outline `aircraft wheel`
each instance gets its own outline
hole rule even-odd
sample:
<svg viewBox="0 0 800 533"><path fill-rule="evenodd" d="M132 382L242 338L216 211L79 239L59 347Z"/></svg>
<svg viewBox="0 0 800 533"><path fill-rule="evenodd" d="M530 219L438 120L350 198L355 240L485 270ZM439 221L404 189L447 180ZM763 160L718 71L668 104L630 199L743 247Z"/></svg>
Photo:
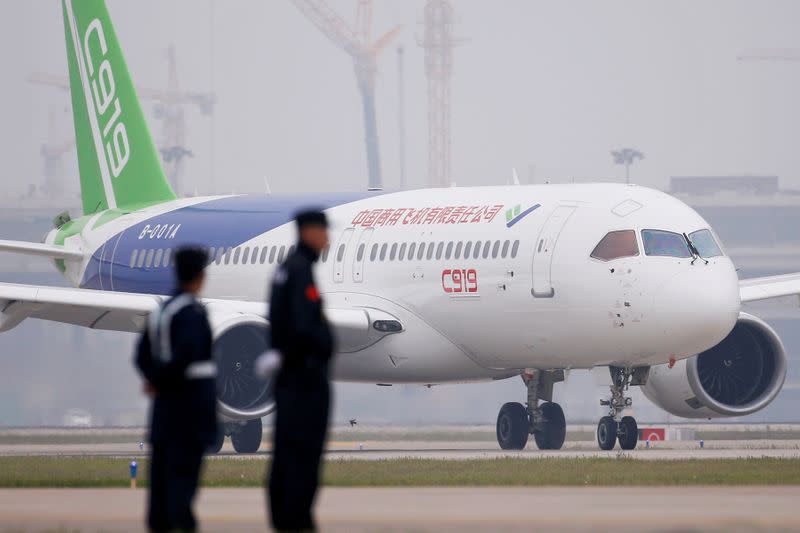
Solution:
<svg viewBox="0 0 800 533"><path fill-rule="evenodd" d="M208 448L207 453L212 454L218 454L221 450L224 444L225 438L225 433L224 426L220 423L217 433L216 439L214 443Z"/></svg>
<svg viewBox="0 0 800 533"><path fill-rule="evenodd" d="M562 447L565 439L566 431L566 424L563 410L559 404L551 402L546 402L540 406L542 417L545 420L534 429L534 437L539 449L544 450L556 450Z"/></svg>
<svg viewBox="0 0 800 533"><path fill-rule="evenodd" d="M617 440L617 422L610 416L604 416L599 420L597 431L597 439L599 446L602 450L610 450L614 448Z"/></svg>
<svg viewBox="0 0 800 533"><path fill-rule="evenodd" d="M634 418L630 416L625 416L620 420L618 431L618 438L620 447L624 450L630 450L635 449L638 441L638 429L637 424Z"/></svg>
<svg viewBox="0 0 800 533"><path fill-rule="evenodd" d="M231 436L233 446L236 452L241 453L255 453L259 449L262 438L262 423L261 418L249 421L238 429L238 431L233 432Z"/></svg>
<svg viewBox="0 0 800 533"><path fill-rule="evenodd" d="M508 450L522 450L527 443L529 431L529 422L527 413L525 408L522 404L514 402L510 402L503 405L498 416L496 428L497 439L501 449Z"/></svg>

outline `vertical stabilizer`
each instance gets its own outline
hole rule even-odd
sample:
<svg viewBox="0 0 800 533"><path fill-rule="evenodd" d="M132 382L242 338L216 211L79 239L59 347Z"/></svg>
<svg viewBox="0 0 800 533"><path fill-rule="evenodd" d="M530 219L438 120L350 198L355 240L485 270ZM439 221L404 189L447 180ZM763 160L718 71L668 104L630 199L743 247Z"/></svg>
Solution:
<svg viewBox="0 0 800 533"><path fill-rule="evenodd" d="M85 214L118 207L133 207L176 199L175 195L166 178L156 149L149 131L104 0L62 0L70 83L81 184L82 203Z"/></svg>

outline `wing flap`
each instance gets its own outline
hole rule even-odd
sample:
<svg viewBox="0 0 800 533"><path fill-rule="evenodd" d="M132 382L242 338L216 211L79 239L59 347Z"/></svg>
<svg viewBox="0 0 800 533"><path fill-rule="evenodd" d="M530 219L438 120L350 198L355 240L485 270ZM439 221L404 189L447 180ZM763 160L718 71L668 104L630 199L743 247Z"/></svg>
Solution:
<svg viewBox="0 0 800 533"><path fill-rule="evenodd" d="M742 302L749 302L774 298L785 296L800 295L800 273L793 273L782 275L748 279L740 281L740 298Z"/></svg>

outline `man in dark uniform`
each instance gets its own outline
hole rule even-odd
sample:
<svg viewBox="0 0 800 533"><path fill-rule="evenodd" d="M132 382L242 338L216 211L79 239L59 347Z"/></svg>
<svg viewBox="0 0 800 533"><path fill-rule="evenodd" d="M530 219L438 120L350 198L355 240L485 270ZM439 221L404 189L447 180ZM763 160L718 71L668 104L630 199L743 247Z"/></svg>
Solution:
<svg viewBox="0 0 800 533"><path fill-rule="evenodd" d="M328 244L327 221L324 213L317 211L304 211L295 216L300 238L296 249L275 272L270 294L269 317L273 350L279 353L280 365L276 381L275 394L277 412L275 420L272 466L268 483L268 491L273 527L278 530L314 530L315 526L311 511L319 480L319 467L327 430L330 399L328 364L334 350L334 338L322 310L322 300L312 274L312 267Z"/></svg>
<svg viewBox="0 0 800 533"><path fill-rule="evenodd" d="M177 287L174 295L149 316L146 328L139 342L136 357L136 365L145 381L145 390L153 399L150 430L151 454L148 523L150 530L158 532L175 530L194 531L197 525L191 509L198 482L203 454L215 441L217 433L216 406L216 366L212 358L212 335L205 310L196 299L204 283L204 270L209 258L204 250L192 247L179 249L175 255Z"/></svg>

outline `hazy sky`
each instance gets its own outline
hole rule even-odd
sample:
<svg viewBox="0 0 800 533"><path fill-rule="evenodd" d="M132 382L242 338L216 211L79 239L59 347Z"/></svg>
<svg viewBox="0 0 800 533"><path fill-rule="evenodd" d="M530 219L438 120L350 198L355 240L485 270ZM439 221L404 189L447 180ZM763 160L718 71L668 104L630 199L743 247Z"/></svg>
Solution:
<svg viewBox="0 0 800 533"><path fill-rule="evenodd" d="M620 178L624 171L612 164L609 149L633 145L647 154L632 170L636 182L665 188L669 175L749 173L779 175L785 187L800 188L800 104L800 62L737 62L737 53L752 48L800 48L800 2L792 0L722 0L504 1L452 0L459 18L452 84L452 174L458 185L505 184L516 166L523 181ZM136 85L164 89L167 82L166 48L175 43L181 87L191 90L215 92L218 101L213 118L187 107L187 145L194 153L183 175L199 193L262 192L267 177L273 192L362 189L367 186L361 108L351 59L334 46L287 0L107 0ZM73 134L65 93L26 82L33 71L67 76L61 9L58 0L4 1L0 27L0 159L4 178L0 183L0 205L14 204L30 184L42 184L41 144L67 142ZM29 322L2 337L7 364L10 346L30 350L15 363L15 380L5 397L36 413L38 405L80 405L82 399L115 397L115 407L141 408L138 382L129 365L130 337ZM424 1L420 0L375 1L375 36L401 23L404 31L379 59L377 102L385 186L398 186L396 45L404 45L408 181L413 186L424 186L427 172L427 105L423 50L418 46ZM389 421L482 421L491 424L502 401L523 401L524 387L515 379L499 383L429 389L348 385L338 386L337 416ZM559 393L571 420L599 416L599 390L585 374L570 381L570 394ZM63 166L66 187L77 192L77 162L70 151ZM330 0L347 21L354 21L356 0ZM71 395L50 386L67 376L82 388ZM151 103L142 103L157 142L162 134ZM91 379L91 375L114 375L114 381ZM47 125L50 113L57 118L52 132ZM58 353L64 338L70 353ZM31 422L30 416L5 423Z"/></svg>
<svg viewBox="0 0 800 533"><path fill-rule="evenodd" d="M792 0L566 1L562 2L453 0L460 21L455 33L464 39L455 51L452 87L453 177L459 185L505 183L516 166L523 181L528 179L561 181L577 178L620 178L623 169L612 164L608 149L633 144L648 155L632 172L639 183L664 187L670 175L738 173L779 174L786 186L800 187L800 150L795 149L800 130L800 62L737 62L737 53L749 48L800 48L800 3ZM197 91L213 91L219 99L213 119L187 107L188 145L196 156L187 163L184 176L200 192L263 191L265 176L274 191L364 189L366 180L361 107L351 60L324 37L288 0L151 0L132 2L107 0L136 84L158 88L167 86L166 47L175 43L181 87ZM0 28L0 64L4 65L0 104L0 155L6 176L2 193L16 195L41 178L40 145L48 139L48 113L53 108L58 118L53 140L70 138L72 125L64 111L65 93L31 85L24 80L31 71L67 75L60 5L56 0L26 2L6 2ZM407 157L409 184L420 187L426 183L427 152L426 85L420 37L423 1L375 1L375 36L400 23L404 28L396 42L406 49ZM381 55L377 94L378 115L385 183L388 188L398 183L396 50L394 44ZM355 20L355 0L330 0L347 21ZM72 153L65 162L65 174L74 190L77 170ZM157 140L161 133L149 103L143 104Z"/></svg>

